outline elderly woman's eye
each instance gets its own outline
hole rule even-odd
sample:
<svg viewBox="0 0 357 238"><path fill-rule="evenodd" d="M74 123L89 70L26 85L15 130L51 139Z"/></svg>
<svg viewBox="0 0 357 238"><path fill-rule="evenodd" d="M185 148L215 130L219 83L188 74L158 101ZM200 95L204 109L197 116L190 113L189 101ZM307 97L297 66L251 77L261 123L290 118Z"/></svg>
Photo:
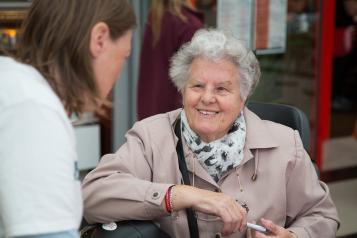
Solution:
<svg viewBox="0 0 357 238"><path fill-rule="evenodd" d="M217 91L226 91L228 90L224 87L219 87L218 86Z"/></svg>
<svg viewBox="0 0 357 238"><path fill-rule="evenodd" d="M203 85L199 84L197 84L192 86L195 88L203 88Z"/></svg>

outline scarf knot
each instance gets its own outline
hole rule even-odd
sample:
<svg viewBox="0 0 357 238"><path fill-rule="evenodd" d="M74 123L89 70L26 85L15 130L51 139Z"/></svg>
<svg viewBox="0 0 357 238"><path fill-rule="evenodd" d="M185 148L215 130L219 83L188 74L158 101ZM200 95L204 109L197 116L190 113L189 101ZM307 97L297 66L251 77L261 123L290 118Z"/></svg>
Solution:
<svg viewBox="0 0 357 238"><path fill-rule="evenodd" d="M239 165L243 159L243 148L245 143L246 133L246 126L244 117L242 111L234 122L228 132L224 137L208 143L205 143L190 127L184 110L183 109L180 115L181 119L181 128L184 139L191 151L196 155L198 160L201 165L217 183L225 172Z"/></svg>

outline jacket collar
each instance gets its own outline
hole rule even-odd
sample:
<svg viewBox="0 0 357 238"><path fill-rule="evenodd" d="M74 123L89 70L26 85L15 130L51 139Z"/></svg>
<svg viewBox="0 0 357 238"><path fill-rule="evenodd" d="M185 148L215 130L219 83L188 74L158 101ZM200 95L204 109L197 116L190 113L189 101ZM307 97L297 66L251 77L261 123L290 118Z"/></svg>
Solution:
<svg viewBox="0 0 357 238"><path fill-rule="evenodd" d="M246 123L247 134L246 135L246 140L244 148L244 158L239 166L241 166L254 157L252 150L278 147L279 145L274 138L266 125L266 123L255 114L246 107L243 110ZM197 159L192 159L196 157L189 149L185 143L183 143L183 147L186 161L188 169L191 173L195 172L195 176L199 177L204 180L210 183L216 187L219 187L217 183L213 179L207 172L199 163ZM174 136L175 146L177 143L178 139L174 133L174 124L182 109L178 109L169 113L169 119L172 126ZM227 176L223 176L222 179L225 177Z"/></svg>
<svg viewBox="0 0 357 238"><path fill-rule="evenodd" d="M173 111L168 112L169 122L170 123L173 135L175 147L175 149L178 141L177 135L176 137L175 132L174 130L176 121L182 110L182 108L178 109L177 109Z"/></svg>
<svg viewBox="0 0 357 238"><path fill-rule="evenodd" d="M249 149L258 149L269 148L278 147L279 145L271 134L270 130L269 129L266 125L266 123L255 114L246 107L245 107L243 111L245 116L247 132L246 138L246 142L245 146Z"/></svg>
<svg viewBox="0 0 357 238"><path fill-rule="evenodd" d="M186 143L183 143L183 147L184 155L188 171L195 175L193 176L199 177L204 180L216 187L219 188L217 184L214 180L208 173L200 164L196 158L194 154L188 147ZM169 115L169 120L171 125L173 136L174 134L175 149L178 142L178 139L174 131L176 121L182 110L183 109L177 109L177 110L169 112L168 117ZM181 137L181 141L184 140L182 136Z"/></svg>
<svg viewBox="0 0 357 238"><path fill-rule="evenodd" d="M265 122L261 119L254 113L246 107L243 110L246 123L246 128L247 132L246 136L246 140L244 148L244 156L241 164L237 167L241 166L254 157L252 150L270 148L278 147L279 145L271 134L268 127L267 127Z"/></svg>

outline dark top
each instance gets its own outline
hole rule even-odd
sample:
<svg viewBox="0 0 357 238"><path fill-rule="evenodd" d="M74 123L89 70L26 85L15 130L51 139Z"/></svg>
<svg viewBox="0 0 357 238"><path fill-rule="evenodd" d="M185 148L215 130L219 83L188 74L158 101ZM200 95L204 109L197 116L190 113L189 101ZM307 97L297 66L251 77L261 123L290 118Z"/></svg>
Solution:
<svg viewBox="0 0 357 238"><path fill-rule="evenodd" d="M168 74L170 62L170 59L181 46L183 44L191 40L192 36L198 29L203 27L203 15L183 6L182 13L187 20L183 21L178 17L174 15L169 11L165 11L163 15L160 38L155 46L153 46L153 36L151 28L150 20L146 25L143 42L141 50L139 75L138 88L138 100L137 104L138 118L140 120L149 116L170 111L178 108L182 106L181 100L181 96L174 85L171 81Z"/></svg>

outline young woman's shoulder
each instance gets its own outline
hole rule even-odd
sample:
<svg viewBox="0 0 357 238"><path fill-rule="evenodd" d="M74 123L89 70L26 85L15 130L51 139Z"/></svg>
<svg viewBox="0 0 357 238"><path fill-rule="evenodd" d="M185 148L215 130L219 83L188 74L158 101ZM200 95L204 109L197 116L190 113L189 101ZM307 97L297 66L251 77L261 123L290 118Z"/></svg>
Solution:
<svg viewBox="0 0 357 238"><path fill-rule="evenodd" d="M0 57L0 106L2 109L31 101L51 108L64 113L63 106L59 99L43 76L33 67L16 61L9 57Z"/></svg>

